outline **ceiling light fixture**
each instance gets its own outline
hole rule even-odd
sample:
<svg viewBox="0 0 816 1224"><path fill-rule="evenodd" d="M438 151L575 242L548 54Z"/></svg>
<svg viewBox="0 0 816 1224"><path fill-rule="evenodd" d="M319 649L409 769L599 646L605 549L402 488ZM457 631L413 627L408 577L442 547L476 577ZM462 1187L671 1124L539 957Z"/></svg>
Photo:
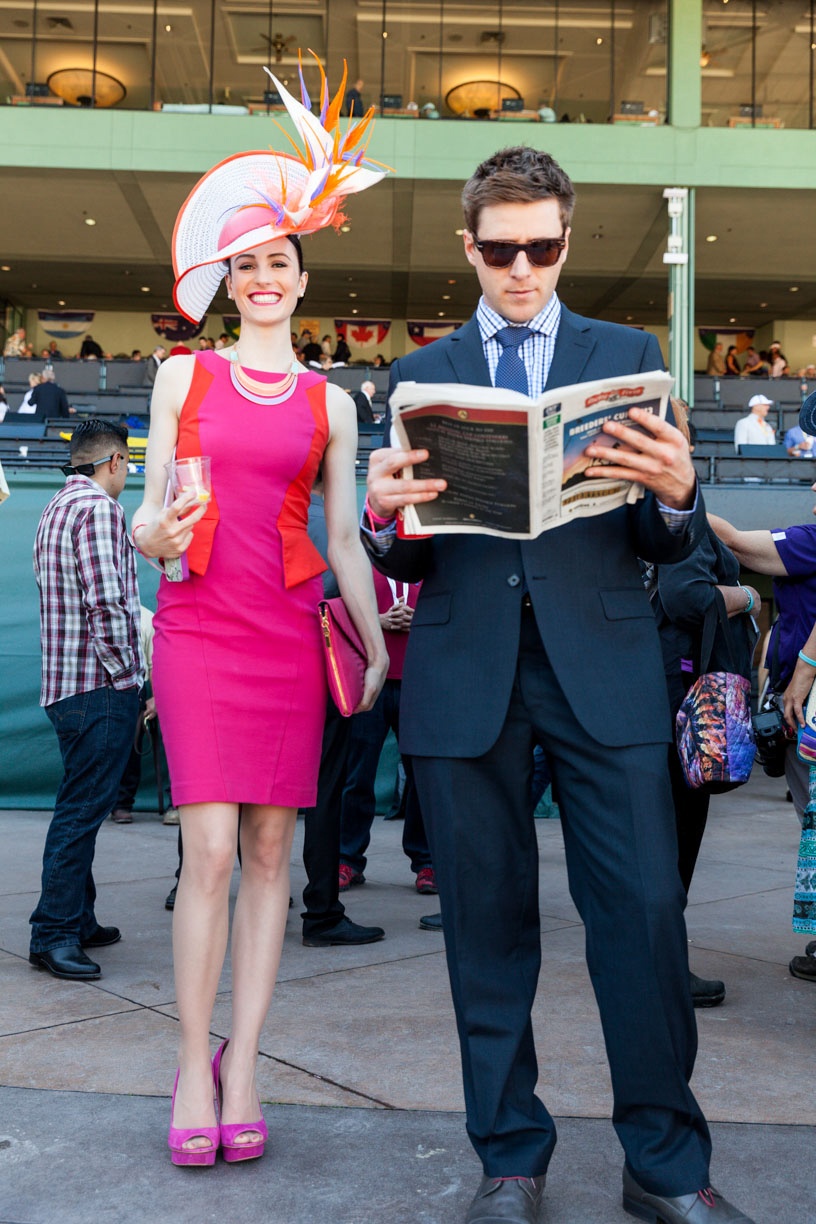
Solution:
<svg viewBox="0 0 816 1224"><path fill-rule="evenodd" d="M597 46L602 46L604 41L601 36L597 37L595 41Z"/></svg>
<svg viewBox="0 0 816 1224"><path fill-rule="evenodd" d="M759 304L760 308L767 308L768 304L768 302L760 302Z"/></svg>
<svg viewBox="0 0 816 1224"><path fill-rule="evenodd" d="M46 82L53 93L71 105L88 108L105 108L113 106L122 101L128 95L124 84L115 77L99 70L72 67L57 70L49 75Z"/></svg>
<svg viewBox="0 0 816 1224"><path fill-rule="evenodd" d="M352 310L352 314L355 315L359 314L358 313L358 309L357 308L353 308Z"/></svg>
<svg viewBox="0 0 816 1224"><path fill-rule="evenodd" d="M149 286L141 286L141 292L145 293L149 293L151 291Z"/></svg>
<svg viewBox="0 0 816 1224"><path fill-rule="evenodd" d="M351 227L348 225L344 225L340 227L340 232L344 233L348 233L351 232Z"/></svg>
<svg viewBox="0 0 816 1224"><path fill-rule="evenodd" d="M454 231L456 236L461 236L465 233L464 229L459 228Z"/></svg>
<svg viewBox="0 0 816 1224"><path fill-rule="evenodd" d="M799 291L799 286L790 286L788 291L794 293Z"/></svg>
<svg viewBox="0 0 816 1224"><path fill-rule="evenodd" d="M442 296L442 300L447 301L451 299L451 295L447 294L443 294Z"/></svg>
<svg viewBox="0 0 816 1224"><path fill-rule="evenodd" d="M59 306L64 307L66 304L65 300L60 299L59 301L58 299L58 304Z"/></svg>
<svg viewBox="0 0 816 1224"><path fill-rule="evenodd" d="M91 217L84 217L84 222L87 226L94 227L97 223L95 219Z"/></svg>
<svg viewBox="0 0 816 1224"><path fill-rule="evenodd" d="M736 322L736 318L734 317L730 317L728 322L732 324Z"/></svg>
<svg viewBox="0 0 816 1224"><path fill-rule="evenodd" d="M0 265L0 270L4 272L9 272L12 268L8 265L2 265L1 267Z"/></svg>
<svg viewBox="0 0 816 1224"><path fill-rule="evenodd" d="M444 318L445 316L445 312L441 311L437 313L439 318Z"/></svg>
<svg viewBox="0 0 816 1224"><path fill-rule="evenodd" d="M705 241L708 243L715 243L718 239L718 235L714 234L710 234L706 236Z"/></svg>
<svg viewBox="0 0 816 1224"><path fill-rule="evenodd" d="M164 29L165 27L165 32L170 33L172 30L172 26L170 23L166 23Z"/></svg>

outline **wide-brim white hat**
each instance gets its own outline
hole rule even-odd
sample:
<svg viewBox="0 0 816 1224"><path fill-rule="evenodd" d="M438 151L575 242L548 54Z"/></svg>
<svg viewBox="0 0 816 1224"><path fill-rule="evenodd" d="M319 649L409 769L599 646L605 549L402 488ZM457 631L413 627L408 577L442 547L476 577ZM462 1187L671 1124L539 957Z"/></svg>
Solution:
<svg viewBox="0 0 816 1224"><path fill-rule="evenodd" d="M174 298L179 312L192 321L199 322L209 307L225 274L224 261L281 236L311 233L342 220L340 206L345 196L365 189L383 178L388 169L364 161L365 148L356 148L371 120L372 110L358 122L349 121L345 135L339 132L339 114L345 80L331 102L321 67L322 92L320 117L312 115L308 96L303 88L304 105L296 101L276 78L269 73L305 145L302 153L293 142L294 155L260 150L235 154L216 165L196 183L179 212L172 239L173 268L176 279Z"/></svg>
<svg viewBox="0 0 816 1224"><path fill-rule="evenodd" d="M307 169L295 158L267 151L254 151L235 155L214 166L193 188L178 215L172 241L173 266L176 279L174 298L180 313L197 323L207 311L225 274L224 264L231 256L243 253L271 240L295 232L291 219L267 206L268 222L259 226L255 225L224 242L221 237L228 222L239 210L252 210L248 220L256 221L259 210L251 206L264 206L263 194L280 198L283 187L287 194L300 195L309 177Z"/></svg>

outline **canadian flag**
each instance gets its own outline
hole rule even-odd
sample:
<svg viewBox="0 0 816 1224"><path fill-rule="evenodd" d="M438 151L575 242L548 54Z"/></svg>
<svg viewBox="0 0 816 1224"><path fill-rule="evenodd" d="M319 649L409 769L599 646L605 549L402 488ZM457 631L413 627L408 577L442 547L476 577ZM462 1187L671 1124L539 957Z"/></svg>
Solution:
<svg viewBox="0 0 816 1224"><path fill-rule="evenodd" d="M391 327L391 320L363 319L353 318L351 319L335 319L335 331L351 346L362 348L373 346L378 346L383 342Z"/></svg>

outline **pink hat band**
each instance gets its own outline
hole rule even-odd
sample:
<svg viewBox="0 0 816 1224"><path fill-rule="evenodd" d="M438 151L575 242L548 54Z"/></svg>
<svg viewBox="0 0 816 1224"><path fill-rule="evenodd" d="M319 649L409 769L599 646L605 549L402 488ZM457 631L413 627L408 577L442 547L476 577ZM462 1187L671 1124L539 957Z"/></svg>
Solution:
<svg viewBox="0 0 816 1224"><path fill-rule="evenodd" d="M261 228L266 225L273 231L277 230L277 220L274 213L267 205L255 205L238 209L226 222L220 232L218 240L218 251L222 250L250 232ZM278 235L270 231L269 240Z"/></svg>

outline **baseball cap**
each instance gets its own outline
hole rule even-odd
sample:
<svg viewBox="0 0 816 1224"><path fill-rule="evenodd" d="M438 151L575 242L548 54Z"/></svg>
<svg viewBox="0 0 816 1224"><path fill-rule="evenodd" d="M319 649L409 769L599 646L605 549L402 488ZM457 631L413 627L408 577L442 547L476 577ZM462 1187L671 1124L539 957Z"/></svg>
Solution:
<svg viewBox="0 0 816 1224"><path fill-rule="evenodd" d="M748 402L748 407L751 408L763 404L772 406L773 402L762 394L758 394L750 398Z"/></svg>

